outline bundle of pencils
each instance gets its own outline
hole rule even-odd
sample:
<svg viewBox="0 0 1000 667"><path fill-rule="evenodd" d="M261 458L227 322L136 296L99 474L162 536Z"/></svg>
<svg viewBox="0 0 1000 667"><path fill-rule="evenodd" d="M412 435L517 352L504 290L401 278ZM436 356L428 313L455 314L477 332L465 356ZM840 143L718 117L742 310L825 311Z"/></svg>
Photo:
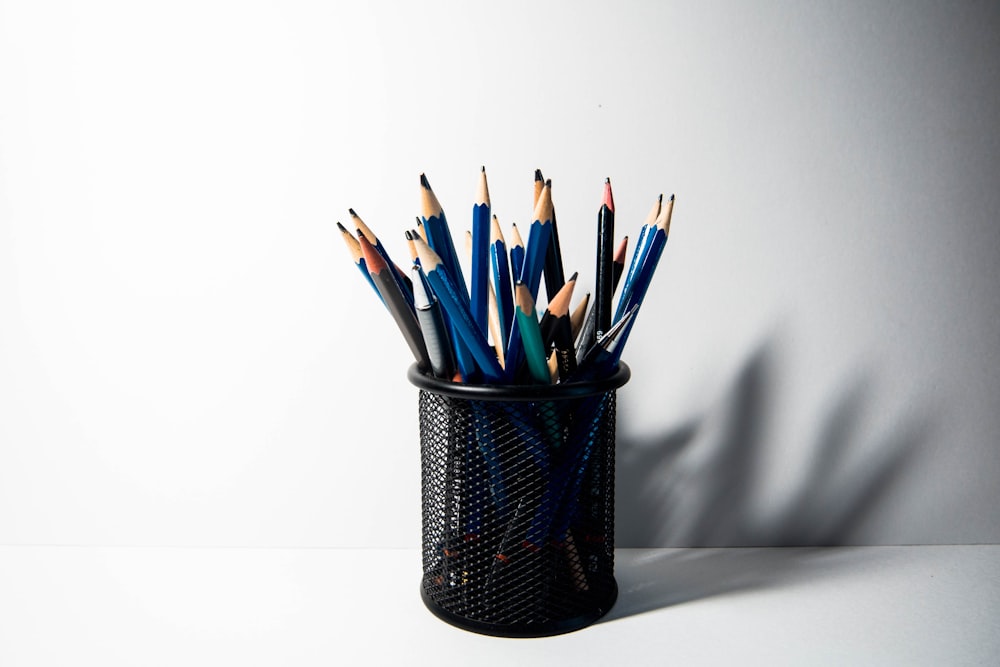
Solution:
<svg viewBox="0 0 1000 667"><path fill-rule="evenodd" d="M352 209L348 209L356 235L338 221L339 230L360 272L391 315L409 347L420 370L442 379L468 383L505 384L539 383L550 384L597 379L615 372L663 251L669 233L674 197L658 196L639 233L627 272L625 268L628 235L615 246L615 209L610 182L607 178L597 216L596 282L593 297L589 292L571 308L578 272L565 279L550 181L535 170L533 214L526 243L513 224L509 249L490 201L485 168L482 168L472 210L471 231L466 234L471 270L470 281L465 279L445 214L425 175L420 176L421 213L414 228L404 230L412 266L406 271L392 261L383 243ZM535 307L544 277L547 306L540 316Z"/></svg>

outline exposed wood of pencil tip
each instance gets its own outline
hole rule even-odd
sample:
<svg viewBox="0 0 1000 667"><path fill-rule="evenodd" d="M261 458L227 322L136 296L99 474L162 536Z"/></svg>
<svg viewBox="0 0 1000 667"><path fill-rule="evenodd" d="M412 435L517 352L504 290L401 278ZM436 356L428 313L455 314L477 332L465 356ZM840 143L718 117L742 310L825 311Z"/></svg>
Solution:
<svg viewBox="0 0 1000 667"><path fill-rule="evenodd" d="M357 239L351 234L347 228L338 221L336 224L348 248L354 262L357 263L363 258L363 253Z"/></svg>
<svg viewBox="0 0 1000 667"><path fill-rule="evenodd" d="M407 242L409 252L410 256L412 262L416 262L418 259L414 242L415 232L410 230L404 230L404 236Z"/></svg>
<svg viewBox="0 0 1000 667"><path fill-rule="evenodd" d="M422 213L424 218L441 217L443 210L427 179L425 174L421 173L420 176Z"/></svg>
<svg viewBox="0 0 1000 667"><path fill-rule="evenodd" d="M372 231L356 213L353 208L349 208L349 213L358 232L359 237L364 236L371 244L376 245L378 241L377 237Z"/></svg>
<svg viewBox="0 0 1000 667"><path fill-rule="evenodd" d="M672 215L672 211L674 203L674 195L671 195L668 201L664 207L662 207L656 221L656 226L661 229L663 229L666 234L669 234Z"/></svg>
<svg viewBox="0 0 1000 667"><path fill-rule="evenodd" d="M550 315L554 317L560 317L568 314L570 304L578 273L574 272L571 277L567 280L548 305L547 309Z"/></svg>
<svg viewBox="0 0 1000 667"><path fill-rule="evenodd" d="M490 206L490 200L486 175L485 166L482 166L477 188L476 205L483 206Z"/></svg>
<svg viewBox="0 0 1000 667"><path fill-rule="evenodd" d="M490 244L499 242L506 245L497 216L494 213L492 216Z"/></svg>
<svg viewBox="0 0 1000 667"><path fill-rule="evenodd" d="M580 329L581 329L586 316L587 310L591 296L590 292L586 292L578 304L571 315L571 328L574 340L578 337Z"/></svg>
<svg viewBox="0 0 1000 667"><path fill-rule="evenodd" d="M361 232L360 228L358 231L359 237L359 244L363 254L369 273L374 274L378 274L387 269L388 265L374 246Z"/></svg>
<svg viewBox="0 0 1000 667"><path fill-rule="evenodd" d="M518 280L515 285L515 304L517 308L521 310L524 314L529 315L535 314L535 302L531 295L527 285Z"/></svg>
<svg viewBox="0 0 1000 667"><path fill-rule="evenodd" d="M659 216L662 204L663 196L661 193L657 198L650 210L644 222L644 227L650 227L654 225L656 220Z"/></svg>
<svg viewBox="0 0 1000 667"><path fill-rule="evenodd" d="M534 212L534 220L542 224L548 224L552 221L553 207L551 197L551 180L547 180L540 194Z"/></svg>
<svg viewBox="0 0 1000 667"><path fill-rule="evenodd" d="M613 256L613 262L621 264L624 264L627 252L627 248L629 237L626 235L619 244Z"/></svg>
<svg viewBox="0 0 1000 667"><path fill-rule="evenodd" d="M414 243L421 265L426 273L436 270L442 263L440 256L421 238L415 238Z"/></svg>
<svg viewBox="0 0 1000 667"><path fill-rule="evenodd" d="M516 224L512 222L512 247L523 247L524 243Z"/></svg>

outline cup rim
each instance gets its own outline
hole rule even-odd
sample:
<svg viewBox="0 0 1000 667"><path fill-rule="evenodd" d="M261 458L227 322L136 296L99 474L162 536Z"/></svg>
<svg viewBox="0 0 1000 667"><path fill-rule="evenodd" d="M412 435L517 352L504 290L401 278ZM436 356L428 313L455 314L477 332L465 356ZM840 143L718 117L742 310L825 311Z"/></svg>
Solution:
<svg viewBox="0 0 1000 667"><path fill-rule="evenodd" d="M407 373L408 380L418 388L431 393L470 400L525 401L570 399L601 394L621 387L630 380L631 372L627 364L620 362L616 371L609 376L593 380L551 385L511 384L465 384L443 380L421 372L415 363L410 366Z"/></svg>

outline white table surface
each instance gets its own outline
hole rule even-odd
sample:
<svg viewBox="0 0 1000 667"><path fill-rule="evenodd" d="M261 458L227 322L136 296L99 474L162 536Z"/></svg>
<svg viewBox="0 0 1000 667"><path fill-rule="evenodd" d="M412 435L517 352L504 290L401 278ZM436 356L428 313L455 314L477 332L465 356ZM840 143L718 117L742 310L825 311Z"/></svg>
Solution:
<svg viewBox="0 0 1000 667"><path fill-rule="evenodd" d="M606 618L582 631L545 639L502 639L477 635L444 624L424 608L419 597L420 559L417 549L291 549L37 546L0 546L0 665L438 665L755 665L998 665L1000 656L1000 545L742 549L660 549L616 551L619 600Z"/></svg>

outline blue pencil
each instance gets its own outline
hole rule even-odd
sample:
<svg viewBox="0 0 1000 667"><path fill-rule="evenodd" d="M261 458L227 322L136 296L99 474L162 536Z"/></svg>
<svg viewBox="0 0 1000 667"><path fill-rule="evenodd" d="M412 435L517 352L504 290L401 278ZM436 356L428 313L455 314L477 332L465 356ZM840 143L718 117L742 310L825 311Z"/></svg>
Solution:
<svg viewBox="0 0 1000 667"><path fill-rule="evenodd" d="M634 305L639 306L643 300L659 261L668 237L674 199L673 194L666 205L661 209L654 226L646 235L650 237L641 267L637 268L630 293L621 295L626 299L623 307L626 311Z"/></svg>
<svg viewBox="0 0 1000 667"><path fill-rule="evenodd" d="M613 321L617 322L625 312L625 306L631 293L635 273L641 265L648 248L648 242L651 238L650 232L659 216L661 210L663 195L660 194L650 211L640 231L626 276L622 284L622 289L614 316Z"/></svg>
<svg viewBox="0 0 1000 667"><path fill-rule="evenodd" d="M565 283L565 277L560 246L556 213L553 206L550 225L551 223L550 241L547 248L545 264L543 272L548 300L552 300ZM546 182L540 170L535 169L535 205Z"/></svg>
<svg viewBox="0 0 1000 667"><path fill-rule="evenodd" d="M461 295L468 304L469 296L465 281L453 240L444 212L425 175L421 173L420 177L421 191L421 200L423 229L427 245L437 254Z"/></svg>
<svg viewBox="0 0 1000 667"><path fill-rule="evenodd" d="M513 302L511 277L505 241L497 217L493 214L491 229L491 254L494 283L494 287L497 297L499 320L504 349L510 333L511 323L513 316Z"/></svg>
<svg viewBox="0 0 1000 667"><path fill-rule="evenodd" d="M511 236L512 240L509 251L510 255L510 267L512 280L516 280L520 277L524 262L525 254L524 242L516 225L512 223L512 229Z"/></svg>
<svg viewBox="0 0 1000 667"><path fill-rule="evenodd" d="M453 331L461 341L482 372L487 382L499 382L503 373L495 354L488 344L486 337L479 332L472 318L467 301L463 299L446 269L440 256L421 239L417 238L414 242L423 269L430 285L449 318Z"/></svg>
<svg viewBox="0 0 1000 667"><path fill-rule="evenodd" d="M412 285L408 276L402 273L398 267L392 260L379 239L356 213L352 207L349 211L353 223L358 231L359 236L363 236L369 242L391 270L390 274L397 285L410 310L413 311L413 304Z"/></svg>
<svg viewBox="0 0 1000 667"><path fill-rule="evenodd" d="M444 212L425 175L421 173L420 178L421 191L422 225L426 243L437 255L451 280L457 300L464 304L466 310L470 307L469 295L452 237ZM446 310L446 320L450 328L455 349L456 360L459 371L464 381L473 381L477 373L476 363L455 327L451 314Z"/></svg>
<svg viewBox="0 0 1000 667"><path fill-rule="evenodd" d="M537 296L541 278L544 268L551 231L551 224L553 208L551 198L551 191L550 182L546 182L539 197L534 214L534 220L530 226L528 242L525 251L525 258L518 279L525 284L533 300L537 300Z"/></svg>
<svg viewBox="0 0 1000 667"><path fill-rule="evenodd" d="M338 221L337 226L340 231L355 264L375 293L383 304L385 303L368 270L359 241Z"/></svg>
<svg viewBox="0 0 1000 667"><path fill-rule="evenodd" d="M485 337L488 331L488 302L490 259L489 244L490 246L491 209L485 167L481 169L476 201L473 207L472 220L471 279L471 311L475 322Z"/></svg>

